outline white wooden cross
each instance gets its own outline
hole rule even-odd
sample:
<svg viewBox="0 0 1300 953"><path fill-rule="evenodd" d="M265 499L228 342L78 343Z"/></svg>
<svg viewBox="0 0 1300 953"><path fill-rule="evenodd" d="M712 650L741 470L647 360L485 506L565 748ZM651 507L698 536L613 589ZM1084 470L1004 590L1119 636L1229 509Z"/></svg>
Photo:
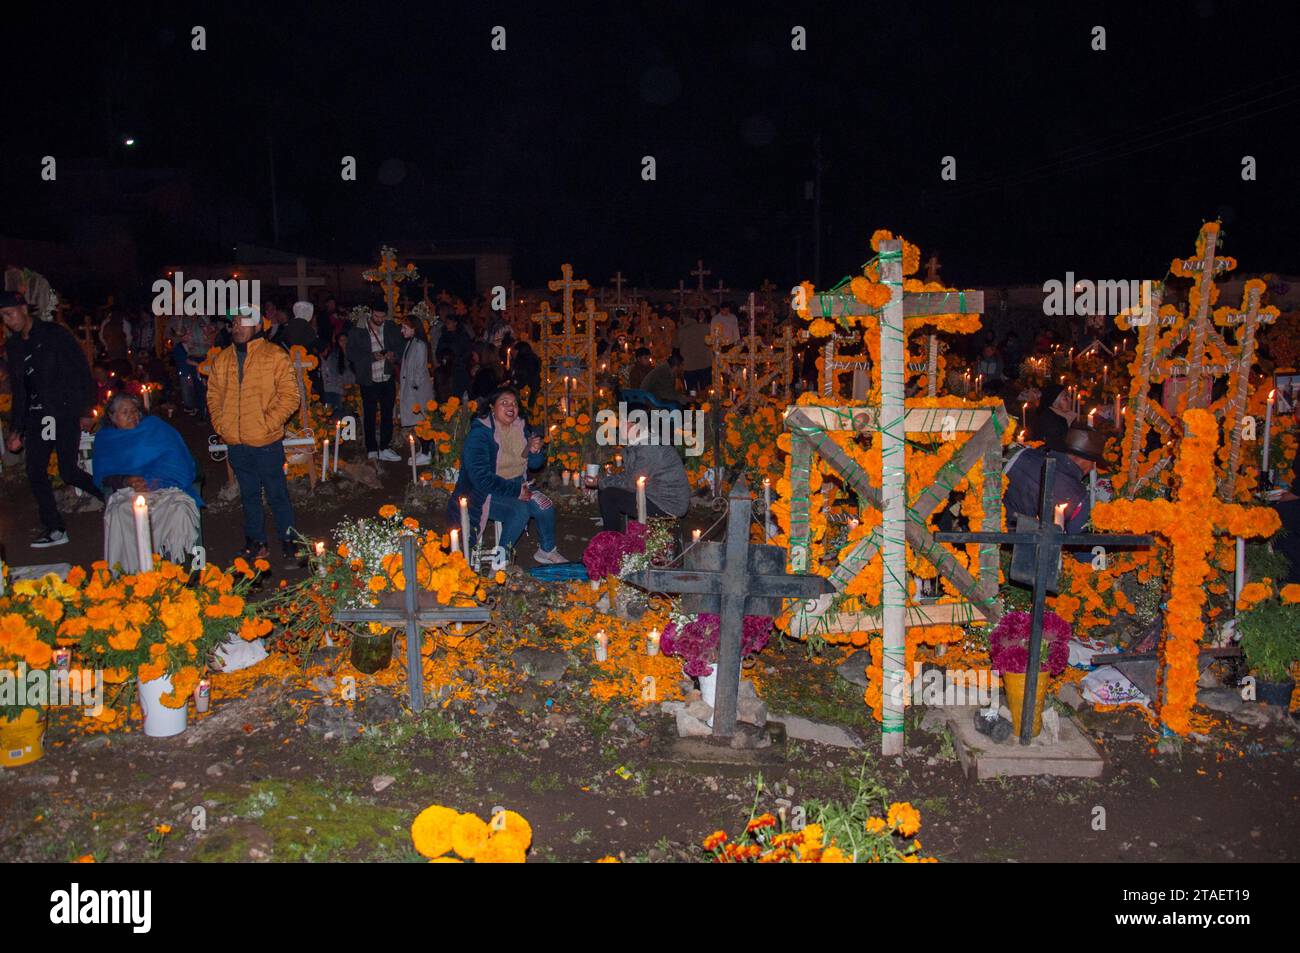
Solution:
<svg viewBox="0 0 1300 953"><path fill-rule="evenodd" d="M731 290L724 286L722 279L719 279L718 286L712 291L718 295L718 302L720 306L723 301L723 295Z"/></svg>
<svg viewBox="0 0 1300 953"><path fill-rule="evenodd" d="M620 270L609 280L614 284L616 289L615 306L621 308L623 303L622 294L622 287L625 280Z"/></svg>
<svg viewBox="0 0 1300 953"><path fill-rule="evenodd" d="M698 285L697 292L702 295L706 292L704 285L704 277L712 274L711 270L705 269L701 258L697 262L697 269L693 271L689 272L689 274L698 278Z"/></svg>
<svg viewBox="0 0 1300 953"><path fill-rule="evenodd" d="M307 276L307 261L305 257L299 256L296 260L296 272L293 278L280 277L277 282L282 286L296 286L296 301L310 301L308 287L326 285L326 279L318 276Z"/></svg>
<svg viewBox="0 0 1300 953"><path fill-rule="evenodd" d="M679 314L684 312L684 304L685 298L688 293L684 286L684 280L679 280L679 287L673 292L678 298L678 310Z"/></svg>

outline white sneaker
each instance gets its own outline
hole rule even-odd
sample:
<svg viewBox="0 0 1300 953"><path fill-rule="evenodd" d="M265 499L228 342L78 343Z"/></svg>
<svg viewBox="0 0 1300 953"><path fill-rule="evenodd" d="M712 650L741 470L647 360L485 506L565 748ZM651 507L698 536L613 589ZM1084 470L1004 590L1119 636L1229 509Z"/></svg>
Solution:
<svg viewBox="0 0 1300 953"><path fill-rule="evenodd" d="M415 462L417 466L427 466L431 461L431 456L426 452L417 452L415 456Z"/></svg>
<svg viewBox="0 0 1300 953"><path fill-rule="evenodd" d="M542 564L562 564L570 561L557 551L559 549L545 550L539 549L534 556L535 561Z"/></svg>
<svg viewBox="0 0 1300 953"><path fill-rule="evenodd" d="M376 451L372 451L367 454L368 459L375 460L379 458L379 453Z"/></svg>
<svg viewBox="0 0 1300 953"><path fill-rule="evenodd" d="M54 530L46 533L34 540L29 544L32 549L55 547L66 544L69 540L67 533L62 530Z"/></svg>
<svg viewBox="0 0 1300 953"><path fill-rule="evenodd" d="M391 449L385 449L378 452L377 457L379 460L389 462L401 462L402 460L401 456Z"/></svg>

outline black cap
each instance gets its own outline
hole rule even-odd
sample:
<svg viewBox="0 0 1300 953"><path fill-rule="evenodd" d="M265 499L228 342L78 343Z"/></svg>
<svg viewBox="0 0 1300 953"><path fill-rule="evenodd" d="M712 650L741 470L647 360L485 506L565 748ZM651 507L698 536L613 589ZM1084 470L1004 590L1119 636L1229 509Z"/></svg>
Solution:
<svg viewBox="0 0 1300 953"><path fill-rule="evenodd" d="M1061 443L1060 450L1070 455L1094 462L1102 462L1107 441L1106 435L1098 431L1090 429L1073 427L1067 431Z"/></svg>
<svg viewBox="0 0 1300 953"><path fill-rule="evenodd" d="M20 292L14 291L0 291L0 308L20 307L28 304L25 298Z"/></svg>

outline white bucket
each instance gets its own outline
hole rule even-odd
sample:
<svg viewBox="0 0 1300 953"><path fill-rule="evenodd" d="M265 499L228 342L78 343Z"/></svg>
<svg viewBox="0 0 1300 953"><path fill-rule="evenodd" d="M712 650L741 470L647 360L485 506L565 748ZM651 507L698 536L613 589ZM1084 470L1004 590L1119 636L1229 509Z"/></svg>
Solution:
<svg viewBox="0 0 1300 953"><path fill-rule="evenodd" d="M180 708L174 709L162 704L161 696L172 691L172 682L168 675L147 682L138 681L140 702L144 717L144 732L147 737L170 737L181 733L186 729L188 718L188 699Z"/></svg>
<svg viewBox="0 0 1300 953"><path fill-rule="evenodd" d="M715 662L711 674L704 676L698 676L702 700L711 707L715 706L717 675L718 666Z"/></svg>

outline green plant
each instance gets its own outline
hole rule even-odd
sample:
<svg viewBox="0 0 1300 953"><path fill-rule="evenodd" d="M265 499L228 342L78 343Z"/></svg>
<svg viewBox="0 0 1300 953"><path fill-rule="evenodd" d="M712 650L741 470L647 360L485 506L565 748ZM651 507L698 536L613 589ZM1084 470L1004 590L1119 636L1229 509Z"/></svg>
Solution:
<svg viewBox="0 0 1300 953"><path fill-rule="evenodd" d="M1272 550L1267 542L1248 542L1246 546L1245 561L1249 579L1287 579L1291 562L1280 552Z"/></svg>
<svg viewBox="0 0 1300 953"><path fill-rule="evenodd" d="M1291 666L1300 658L1300 604L1286 604L1273 600L1268 600L1237 616L1237 629L1240 633L1242 648L1252 670L1265 681L1282 682L1288 680Z"/></svg>

